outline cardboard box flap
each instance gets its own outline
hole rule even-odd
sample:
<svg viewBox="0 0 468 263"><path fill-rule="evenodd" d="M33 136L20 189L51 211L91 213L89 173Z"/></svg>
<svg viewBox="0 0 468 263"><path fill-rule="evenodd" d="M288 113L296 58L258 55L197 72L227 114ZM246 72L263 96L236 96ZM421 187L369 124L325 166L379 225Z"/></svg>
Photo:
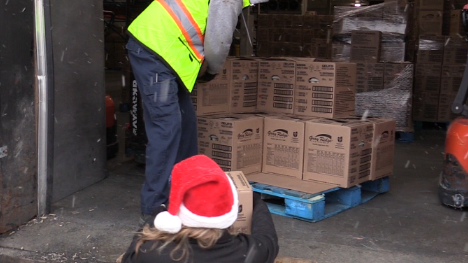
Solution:
<svg viewBox="0 0 468 263"><path fill-rule="evenodd" d="M252 191L252 189L249 183L246 179L244 174L240 171L232 171L230 172L226 172L226 174L232 181L238 191Z"/></svg>
<svg viewBox="0 0 468 263"><path fill-rule="evenodd" d="M299 179L282 175L261 173L257 173L255 174L251 174L246 176L250 182L255 182L269 185L278 187L302 192L312 194L323 192L334 188L339 187L338 185L320 182L306 181Z"/></svg>
<svg viewBox="0 0 468 263"><path fill-rule="evenodd" d="M265 115L262 117L273 119L284 120L298 122L302 122L318 118L316 117L301 116L287 115L273 115L267 114L269 115Z"/></svg>
<svg viewBox="0 0 468 263"><path fill-rule="evenodd" d="M362 125L362 121L361 123L360 119L348 118L340 118L334 119L323 118L319 119L315 119L307 120L307 122L311 122L321 124L327 124L336 126L340 126L349 127L358 126Z"/></svg>

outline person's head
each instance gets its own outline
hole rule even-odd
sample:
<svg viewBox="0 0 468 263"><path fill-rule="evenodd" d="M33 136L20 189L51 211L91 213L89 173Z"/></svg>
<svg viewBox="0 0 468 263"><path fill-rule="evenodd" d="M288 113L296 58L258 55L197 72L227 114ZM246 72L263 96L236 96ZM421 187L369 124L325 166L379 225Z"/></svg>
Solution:
<svg viewBox="0 0 468 263"><path fill-rule="evenodd" d="M201 247L206 248L210 247L216 243L226 229L230 228L237 218L238 212L238 200L237 191L232 181L218 165L208 157L200 154L187 159L175 165L172 172L168 210L158 214L154 221L154 228L146 226L143 231L137 249L144 241L157 240L164 242L158 249L164 249L169 243L176 242L178 246L170 253L174 260L181 260L187 256L186 242L190 238L195 239Z"/></svg>

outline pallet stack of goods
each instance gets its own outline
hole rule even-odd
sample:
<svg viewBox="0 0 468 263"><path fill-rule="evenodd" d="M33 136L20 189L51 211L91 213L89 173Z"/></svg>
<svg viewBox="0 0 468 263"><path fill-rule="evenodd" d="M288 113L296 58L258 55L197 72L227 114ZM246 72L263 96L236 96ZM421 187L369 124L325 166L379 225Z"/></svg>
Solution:
<svg viewBox="0 0 468 263"><path fill-rule="evenodd" d="M468 50L465 38L465 34L462 23L461 9L467 2L466 0L462 1L455 0L447 1L415 0L413 4L414 6L413 17L415 22L410 36L412 43L416 43L414 56L415 60L415 76L413 102L413 117L415 121L428 122L449 122L456 117L451 111L451 106L459 88L465 67Z"/></svg>
<svg viewBox="0 0 468 263"><path fill-rule="evenodd" d="M325 62L311 58L290 57L286 58L229 58L224 65L224 70L213 81L203 84L197 84L196 91L192 98L196 106L198 117L198 137L199 151L215 160L225 171L242 171L249 181L271 186L313 194L324 189L346 189L346 191L361 191L359 185L369 182L381 182L388 179L393 170L394 143L396 133L395 120L380 118L370 118L364 119L355 116L356 74L356 63L348 62ZM254 88L256 100L250 100Z"/></svg>
<svg viewBox="0 0 468 263"><path fill-rule="evenodd" d="M413 80L414 64L405 60L405 54L409 22L408 15L410 9L400 1L394 0L388 0L383 3L360 8L336 6L335 11L333 43L333 61L348 61L357 63L356 115L389 118L396 120L397 132L413 132L411 99L413 87Z"/></svg>
<svg viewBox="0 0 468 263"><path fill-rule="evenodd" d="M333 16L329 15L314 15L309 13L302 15L274 14L262 14L258 15L258 23L256 39L257 39L257 55L261 57L310 57L327 59L331 58L331 43Z"/></svg>

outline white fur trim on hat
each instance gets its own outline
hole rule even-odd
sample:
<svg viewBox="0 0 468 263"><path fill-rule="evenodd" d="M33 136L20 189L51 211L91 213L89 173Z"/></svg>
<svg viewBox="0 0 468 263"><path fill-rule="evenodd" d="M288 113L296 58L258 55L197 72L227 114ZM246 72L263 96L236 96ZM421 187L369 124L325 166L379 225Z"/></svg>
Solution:
<svg viewBox="0 0 468 263"><path fill-rule="evenodd" d="M238 197L237 190L230 178L226 175L230 183L233 196L233 204L231 210L227 213L223 215L216 217L206 217L197 215L188 210L182 202L178 215L183 225L188 227L201 228L210 228L225 229L229 227L237 220L238 214Z"/></svg>
<svg viewBox="0 0 468 263"><path fill-rule="evenodd" d="M160 213L156 216L154 221L154 225L158 230L174 234L179 232L180 231L182 226L181 219L177 216L171 215L169 212L165 211Z"/></svg>

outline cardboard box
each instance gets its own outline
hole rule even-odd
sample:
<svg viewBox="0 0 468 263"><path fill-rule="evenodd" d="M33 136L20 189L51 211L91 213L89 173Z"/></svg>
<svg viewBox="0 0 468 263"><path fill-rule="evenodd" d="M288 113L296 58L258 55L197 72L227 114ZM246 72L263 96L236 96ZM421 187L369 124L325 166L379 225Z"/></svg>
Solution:
<svg viewBox="0 0 468 263"><path fill-rule="evenodd" d="M314 38L315 39L312 39L309 45L304 44L304 56L308 56L314 58L327 59L331 59L332 53L332 44L331 40Z"/></svg>
<svg viewBox="0 0 468 263"><path fill-rule="evenodd" d="M199 116L209 114L218 113L229 112L230 91L229 84L229 73L231 70L230 66L229 59L227 59L220 73L211 81L207 83L196 83L192 91L191 96L194 107L197 115Z"/></svg>
<svg viewBox="0 0 468 263"><path fill-rule="evenodd" d="M332 44L332 61L335 62L349 62L350 52L351 45L349 45L349 44L337 41L333 41Z"/></svg>
<svg viewBox="0 0 468 263"><path fill-rule="evenodd" d="M259 60L258 92L257 109L259 111L275 113L281 113L292 114L294 111L293 107L294 99L295 75L295 62L291 60L281 59L266 59L264 60Z"/></svg>
<svg viewBox="0 0 468 263"><path fill-rule="evenodd" d="M413 94L413 120L418 121L438 121L439 99L439 92L423 92L421 93L417 93Z"/></svg>
<svg viewBox="0 0 468 263"><path fill-rule="evenodd" d="M232 171L225 174L231 179L237 190L239 203L238 212L238 216L232 227L235 233L239 233L250 234L251 232L252 221L253 205L253 191L248 181L242 171Z"/></svg>
<svg viewBox="0 0 468 263"><path fill-rule="evenodd" d="M356 85L356 92L359 93L365 92L382 90L384 86L384 73L385 63L356 63L357 70Z"/></svg>
<svg viewBox="0 0 468 263"><path fill-rule="evenodd" d="M386 62L384 72L384 88L391 88L397 86L397 85L401 87L403 85L407 87L409 84L412 88L414 75L414 64L407 62L396 63L392 62Z"/></svg>
<svg viewBox="0 0 468 263"><path fill-rule="evenodd" d="M291 116L265 116L264 123L264 133L263 158L262 173L275 173L302 179L304 151L304 143L305 121L311 118L302 118Z"/></svg>
<svg viewBox="0 0 468 263"><path fill-rule="evenodd" d="M301 44L295 43L270 43L270 56L273 57L302 57L304 52L303 47Z"/></svg>
<svg viewBox="0 0 468 263"><path fill-rule="evenodd" d="M438 94L440 90L441 78L441 64L424 64L416 63L415 78L415 83L414 92L416 93L429 92Z"/></svg>
<svg viewBox="0 0 468 263"><path fill-rule="evenodd" d="M443 122L449 122L455 119L458 115L452 113L451 108L456 96L456 92L451 94L441 94L439 98L438 116L438 120L436 121Z"/></svg>
<svg viewBox="0 0 468 263"><path fill-rule="evenodd" d="M458 92L464 73L465 69L465 65L457 64L459 65L443 65L442 67L441 80L441 85L440 94L455 94Z"/></svg>
<svg viewBox="0 0 468 263"><path fill-rule="evenodd" d="M468 45L464 38L460 38L459 36L456 36L452 37L447 37L446 44L445 43L444 53L443 64L458 64L465 65L467 60L468 49Z"/></svg>
<svg viewBox="0 0 468 263"><path fill-rule="evenodd" d="M294 114L304 116L331 118L345 117L354 115L355 107L356 75L356 63L326 62L316 62L312 59L296 59L296 94L295 99Z"/></svg>
<svg viewBox="0 0 468 263"><path fill-rule="evenodd" d="M336 184L346 188L356 185L369 180L371 161L373 133L373 124L369 122L363 122L355 120L312 119L306 122L304 169L303 180L310 180L319 181Z"/></svg>
<svg viewBox="0 0 468 263"><path fill-rule="evenodd" d="M268 57L270 56L269 43L269 42L261 40L260 39L257 43L257 48L256 52L258 57Z"/></svg>
<svg viewBox="0 0 468 263"><path fill-rule="evenodd" d="M444 36L421 36L418 43L417 59L417 63L442 63L443 61L445 38Z"/></svg>
<svg viewBox="0 0 468 263"><path fill-rule="evenodd" d="M465 36L465 34L462 19L462 10L452 10L450 11L449 30L449 35L452 36Z"/></svg>
<svg viewBox="0 0 468 263"><path fill-rule="evenodd" d="M261 28L259 27L256 32L256 36L257 42L267 42L271 41L270 36L270 29L268 28Z"/></svg>
<svg viewBox="0 0 468 263"><path fill-rule="evenodd" d="M350 60L354 62L376 63L380 61L381 49L381 45L382 33L379 31L361 31L353 30L351 38L351 56Z"/></svg>
<svg viewBox="0 0 468 263"><path fill-rule="evenodd" d="M419 9L431 9L441 11L444 9L444 1L438 0L416 0L415 3L415 7Z"/></svg>
<svg viewBox="0 0 468 263"><path fill-rule="evenodd" d="M369 180L374 180L388 176L392 175L393 173L394 152L395 142L396 124L395 120L378 118L368 118L365 120L373 123L374 129L373 146L372 153L371 166L371 170Z"/></svg>
<svg viewBox="0 0 468 263"><path fill-rule="evenodd" d="M443 14L442 10L419 10L418 18L419 26L419 34L422 35L442 35L443 15ZM444 2L439 0L439 1L443 3Z"/></svg>
<svg viewBox="0 0 468 263"><path fill-rule="evenodd" d="M258 27L261 28L272 28L273 26L272 20L273 16L272 15L262 14L258 14L258 20L257 18Z"/></svg>
<svg viewBox="0 0 468 263"><path fill-rule="evenodd" d="M404 62L406 53L405 54L406 47L406 43L402 41L395 42L389 41L385 41L387 42L382 42L381 47L380 61L393 62Z"/></svg>
<svg viewBox="0 0 468 263"><path fill-rule="evenodd" d="M240 59L231 60L230 71L230 108L229 113L244 113L253 112L256 110L257 102L258 78L258 60L244 58Z"/></svg>
<svg viewBox="0 0 468 263"><path fill-rule="evenodd" d="M198 137L199 153L204 154L216 161L224 171L240 170L245 174L253 173L261 171L263 135L263 118L258 116L247 114L224 114L219 115L198 116Z"/></svg>

